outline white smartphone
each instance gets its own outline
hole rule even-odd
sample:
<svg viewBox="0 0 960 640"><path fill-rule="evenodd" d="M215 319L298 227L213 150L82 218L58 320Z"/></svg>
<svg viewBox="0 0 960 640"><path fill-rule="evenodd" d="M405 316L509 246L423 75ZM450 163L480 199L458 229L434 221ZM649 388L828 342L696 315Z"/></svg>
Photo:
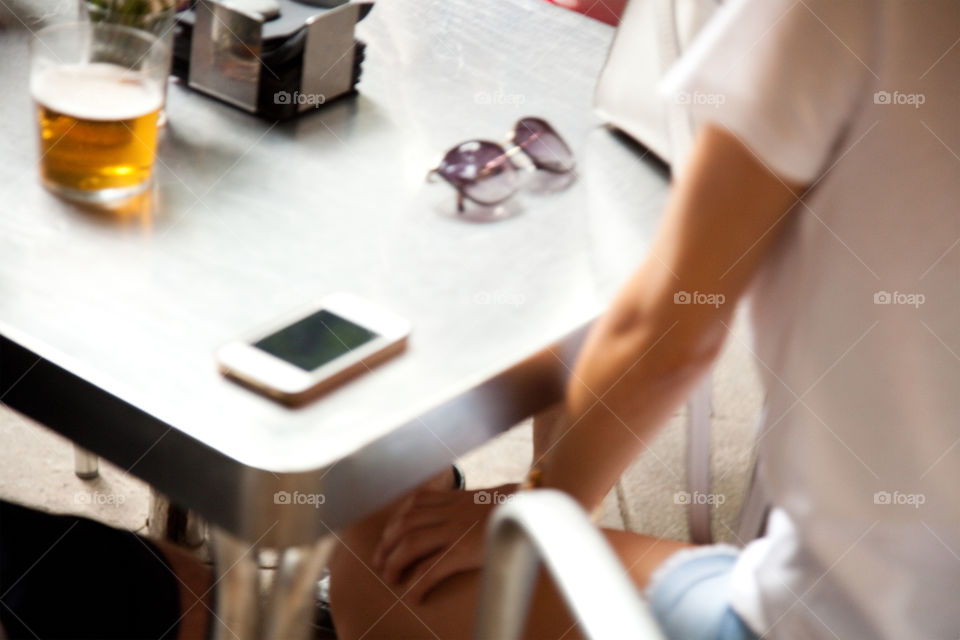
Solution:
<svg viewBox="0 0 960 640"><path fill-rule="evenodd" d="M395 355L405 348L410 329L409 323L397 315L354 295L339 293L325 297L318 306L292 316L268 328L227 344L218 350L217 355L221 373L245 385L287 404L300 404Z"/></svg>

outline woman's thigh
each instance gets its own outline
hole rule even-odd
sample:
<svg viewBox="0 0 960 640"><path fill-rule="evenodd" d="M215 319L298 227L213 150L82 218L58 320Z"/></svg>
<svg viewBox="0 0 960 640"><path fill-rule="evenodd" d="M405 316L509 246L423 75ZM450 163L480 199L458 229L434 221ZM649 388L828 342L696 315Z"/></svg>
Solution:
<svg viewBox="0 0 960 640"><path fill-rule="evenodd" d="M460 574L443 582L419 604L407 598L402 590L384 583L372 566L371 559L390 511L386 509L345 533L331 563L332 582L331 605L340 639L413 638L469 639L472 635L479 589L480 575L478 571ZM642 589L651 575L672 553L691 545L622 531L604 530L606 537L618 554L634 582ZM581 638L560 596L548 579L540 579L531 606L527 637L548 640Z"/></svg>

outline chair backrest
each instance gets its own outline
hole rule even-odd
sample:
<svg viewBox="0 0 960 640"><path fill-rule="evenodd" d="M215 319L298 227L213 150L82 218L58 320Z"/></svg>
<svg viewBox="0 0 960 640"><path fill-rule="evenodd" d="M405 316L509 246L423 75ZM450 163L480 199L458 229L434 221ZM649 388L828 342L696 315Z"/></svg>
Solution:
<svg viewBox="0 0 960 640"><path fill-rule="evenodd" d="M680 102L669 103L658 92L659 81L678 59L721 5L720 0L630 0L624 10L605 65L598 82L595 97L595 111L603 120L628 134L668 164L680 164L690 145L693 129L687 106Z"/></svg>
<svg viewBox="0 0 960 640"><path fill-rule="evenodd" d="M522 637L533 589L541 564L548 570L583 633L589 638L602 639L627 637L639 640L664 640L663 635L644 601L613 550L577 503L567 495L555 490L526 491L513 497L494 512L487 533L487 548L482 590L475 637L479 640L509 640Z"/></svg>

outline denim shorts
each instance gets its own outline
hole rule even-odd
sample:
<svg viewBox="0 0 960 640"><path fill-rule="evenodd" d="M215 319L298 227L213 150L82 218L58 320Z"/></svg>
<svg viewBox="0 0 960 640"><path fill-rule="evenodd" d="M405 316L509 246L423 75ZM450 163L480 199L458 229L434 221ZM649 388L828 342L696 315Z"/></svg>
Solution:
<svg viewBox="0 0 960 640"><path fill-rule="evenodd" d="M757 640L758 636L743 622L730 605L729 586L732 571L740 550L728 545L714 545L679 552L670 557L659 571L655 573L647 590L646 595L653 614L665 635L671 640Z"/></svg>

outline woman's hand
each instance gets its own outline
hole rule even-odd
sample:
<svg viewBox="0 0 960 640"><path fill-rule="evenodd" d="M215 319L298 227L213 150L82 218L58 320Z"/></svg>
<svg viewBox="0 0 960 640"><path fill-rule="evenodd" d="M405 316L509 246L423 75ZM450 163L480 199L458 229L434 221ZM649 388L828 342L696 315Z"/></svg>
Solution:
<svg viewBox="0 0 960 640"><path fill-rule="evenodd" d="M471 491L453 490L423 490L413 493L396 510L384 528L381 539L373 558L374 567L388 584L405 585L405 594L419 602L439 583L455 574L480 568L483 562L484 539L488 517L495 507L503 501L503 497L516 492L519 485L509 484L484 490Z"/></svg>

